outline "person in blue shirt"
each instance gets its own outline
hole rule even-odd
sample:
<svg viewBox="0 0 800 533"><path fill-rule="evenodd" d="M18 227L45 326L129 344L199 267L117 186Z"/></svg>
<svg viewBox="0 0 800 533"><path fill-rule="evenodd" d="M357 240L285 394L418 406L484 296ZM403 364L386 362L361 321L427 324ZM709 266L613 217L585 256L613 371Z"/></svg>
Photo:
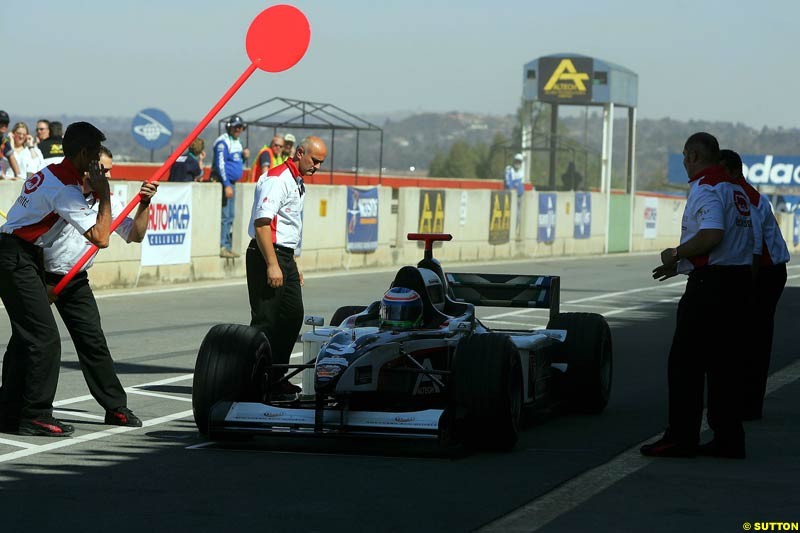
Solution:
<svg viewBox="0 0 800 533"><path fill-rule="evenodd" d="M170 169L169 182L185 182L200 181L203 176L203 161L205 157L205 142L203 138L197 138L191 144L186 154L179 156Z"/></svg>
<svg viewBox="0 0 800 533"><path fill-rule="evenodd" d="M240 255L232 251L232 240L231 231L235 214L235 183L241 179L244 169L244 151L239 138L246 127L246 123L237 115L233 115L226 123L226 132L215 140L213 148L213 161L211 171L211 177L223 185L220 249L220 257L227 258L236 258Z"/></svg>
<svg viewBox="0 0 800 533"><path fill-rule="evenodd" d="M522 153L517 153L514 157L512 165L506 166L504 180L505 189L510 190L516 190L517 194L516 232L518 236L521 228L521 220L522 198L524 191L524 172L522 168L524 160Z"/></svg>

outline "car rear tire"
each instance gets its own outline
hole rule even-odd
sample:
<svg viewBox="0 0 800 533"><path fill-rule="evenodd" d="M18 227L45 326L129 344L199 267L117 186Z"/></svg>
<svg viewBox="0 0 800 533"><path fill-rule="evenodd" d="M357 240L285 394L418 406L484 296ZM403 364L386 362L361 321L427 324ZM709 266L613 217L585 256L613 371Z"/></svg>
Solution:
<svg viewBox="0 0 800 533"><path fill-rule="evenodd" d="M562 329L567 331L566 342L553 344L549 351L553 363L567 363L567 370L563 378L563 391L564 399L571 410L582 413L595 414L602 412L610 399L613 371L612 340L610 329L607 322L603 316L595 313L561 313L549 321L547 329Z"/></svg>
<svg viewBox="0 0 800 533"><path fill-rule="evenodd" d="M336 310L331 319L329 325L334 327L339 326L347 318L355 314L360 313L366 309L366 306L343 306Z"/></svg>
<svg viewBox="0 0 800 533"><path fill-rule="evenodd" d="M259 329L237 324L221 324L213 327L206 335L201 345L195 365L192 396L192 405L196 424L201 434L208 434L209 415L214 404L220 401L263 401L266 368L271 364L271 351L269 341Z"/></svg>
<svg viewBox="0 0 800 533"><path fill-rule="evenodd" d="M503 451L511 450L518 441L523 399L523 380L518 350L508 335L496 333L470 335L461 339L456 348L453 365L456 412L462 414L459 425L462 429L461 433L467 445L475 448Z"/></svg>

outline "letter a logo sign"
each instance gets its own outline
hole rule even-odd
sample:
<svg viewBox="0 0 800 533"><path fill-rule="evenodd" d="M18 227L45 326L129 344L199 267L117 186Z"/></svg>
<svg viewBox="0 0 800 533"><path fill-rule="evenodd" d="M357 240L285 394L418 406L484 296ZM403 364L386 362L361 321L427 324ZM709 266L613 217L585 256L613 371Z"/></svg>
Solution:
<svg viewBox="0 0 800 533"><path fill-rule="evenodd" d="M541 58L539 66L541 74L540 80L547 80L545 84L540 86L540 99L553 102L566 101L590 101L591 95L592 60L588 58Z"/></svg>

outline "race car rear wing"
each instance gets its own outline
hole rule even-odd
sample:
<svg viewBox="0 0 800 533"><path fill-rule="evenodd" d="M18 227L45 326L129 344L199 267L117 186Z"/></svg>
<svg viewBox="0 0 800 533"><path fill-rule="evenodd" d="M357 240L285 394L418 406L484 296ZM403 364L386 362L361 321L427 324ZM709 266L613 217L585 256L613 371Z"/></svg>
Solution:
<svg viewBox="0 0 800 533"><path fill-rule="evenodd" d="M477 306L542 308L549 308L551 318L559 314L560 298L560 276L532 275L455 273L446 273L449 287L458 301L469 303Z"/></svg>

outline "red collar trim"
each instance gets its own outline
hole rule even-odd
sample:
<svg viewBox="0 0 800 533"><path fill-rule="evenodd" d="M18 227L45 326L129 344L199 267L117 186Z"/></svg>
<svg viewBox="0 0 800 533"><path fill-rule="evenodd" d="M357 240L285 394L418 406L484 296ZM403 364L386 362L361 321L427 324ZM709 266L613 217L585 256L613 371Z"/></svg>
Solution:
<svg viewBox="0 0 800 533"><path fill-rule="evenodd" d="M61 163L57 163L49 166L50 171L65 185L82 185L82 177L69 159L65 158Z"/></svg>
<svg viewBox="0 0 800 533"><path fill-rule="evenodd" d="M726 170L723 165L717 164L705 168L700 171L690 178L689 183L691 183L701 178L713 178L722 179L719 181L731 181Z"/></svg>
<svg viewBox="0 0 800 533"><path fill-rule="evenodd" d="M289 169L292 174L292 176L296 179L301 177L300 172L294 161L290 159L287 159L285 163L286 165Z"/></svg>

